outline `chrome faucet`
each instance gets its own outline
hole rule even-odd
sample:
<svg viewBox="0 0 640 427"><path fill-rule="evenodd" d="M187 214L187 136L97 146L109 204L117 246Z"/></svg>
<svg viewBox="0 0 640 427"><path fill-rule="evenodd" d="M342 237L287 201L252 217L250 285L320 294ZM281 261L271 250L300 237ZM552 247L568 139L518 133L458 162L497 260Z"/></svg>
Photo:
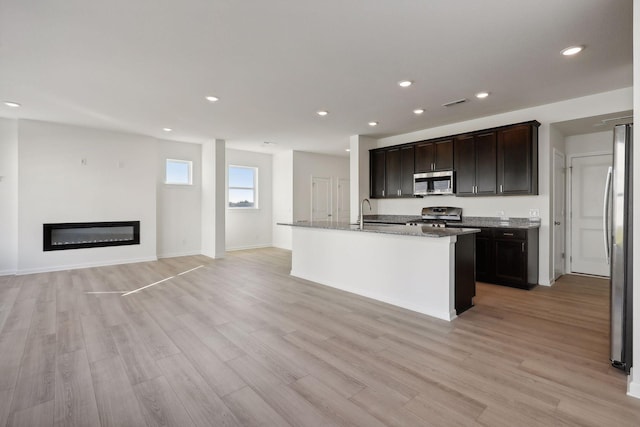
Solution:
<svg viewBox="0 0 640 427"><path fill-rule="evenodd" d="M371 210L371 206L370 201L366 198L364 198L361 203L360 210L359 229L362 230L363 230L364 219L363 218L364 203L366 202L368 205L370 210Z"/></svg>

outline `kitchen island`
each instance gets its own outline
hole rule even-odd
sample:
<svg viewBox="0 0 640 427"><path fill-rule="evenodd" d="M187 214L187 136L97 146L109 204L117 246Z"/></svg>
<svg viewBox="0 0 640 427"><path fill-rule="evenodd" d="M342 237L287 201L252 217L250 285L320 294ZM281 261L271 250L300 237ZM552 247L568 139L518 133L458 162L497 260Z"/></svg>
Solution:
<svg viewBox="0 0 640 427"><path fill-rule="evenodd" d="M303 221L278 225L292 226L292 266L291 275L449 321L472 306L475 293L475 234L480 230L465 228L437 228L425 226L390 225L376 225L366 224L362 230L356 225L340 222L311 222Z"/></svg>

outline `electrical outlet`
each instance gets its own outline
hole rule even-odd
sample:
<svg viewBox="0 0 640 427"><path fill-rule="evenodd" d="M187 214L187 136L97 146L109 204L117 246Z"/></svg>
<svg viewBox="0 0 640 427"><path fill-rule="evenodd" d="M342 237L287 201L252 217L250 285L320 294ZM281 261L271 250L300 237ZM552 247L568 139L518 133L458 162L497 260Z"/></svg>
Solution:
<svg viewBox="0 0 640 427"><path fill-rule="evenodd" d="M529 217L534 218L536 218L540 216L539 209L530 209L529 212Z"/></svg>

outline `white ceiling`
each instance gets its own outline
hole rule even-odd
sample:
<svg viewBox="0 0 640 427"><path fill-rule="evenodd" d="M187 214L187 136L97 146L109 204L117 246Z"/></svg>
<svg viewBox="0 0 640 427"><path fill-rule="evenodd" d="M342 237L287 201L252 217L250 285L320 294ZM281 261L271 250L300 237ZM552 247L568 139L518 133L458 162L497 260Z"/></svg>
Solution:
<svg viewBox="0 0 640 427"><path fill-rule="evenodd" d="M0 99L22 103L20 110L0 106L0 116L29 118L124 131L189 142L201 142L215 138L227 139L229 147L262 151L289 149L344 154L350 135L387 136L625 87L632 86L632 1L613 0L412 0L378 1L330 0L321 1L285 0L184 0L180 1L134 0L85 1L0 0ZM586 45L585 51L576 57L562 57L560 50L574 44ZM447 109L440 104L466 97L470 102ZM404 90L396 84L400 79L414 80L414 85ZM491 92L491 97L480 101L473 96L482 89ZM219 96L220 102L210 103L203 99L207 95ZM411 113L418 106L426 109L421 117ZM315 113L324 108L331 113L322 119ZM366 124L372 119L381 123L374 129ZM266 148L264 140L277 143ZM164 126L175 130L164 134Z"/></svg>

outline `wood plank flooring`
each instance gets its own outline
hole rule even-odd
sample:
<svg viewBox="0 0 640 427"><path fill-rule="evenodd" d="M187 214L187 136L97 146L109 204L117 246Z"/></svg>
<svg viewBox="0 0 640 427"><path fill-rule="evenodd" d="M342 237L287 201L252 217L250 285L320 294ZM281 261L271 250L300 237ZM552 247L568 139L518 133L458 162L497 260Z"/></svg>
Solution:
<svg viewBox="0 0 640 427"><path fill-rule="evenodd" d="M626 396L626 376L608 365L608 292L606 280L565 275L553 288L537 287L532 292L479 283L476 306L450 323L288 276L291 253L274 248L228 253L222 261L199 256L168 259L154 262L21 276L0 277L0 426L368 426L640 426L640 401ZM130 291L174 275L170 280L125 297L117 293L94 294L86 292ZM179 275L200 265L204 267Z"/></svg>

